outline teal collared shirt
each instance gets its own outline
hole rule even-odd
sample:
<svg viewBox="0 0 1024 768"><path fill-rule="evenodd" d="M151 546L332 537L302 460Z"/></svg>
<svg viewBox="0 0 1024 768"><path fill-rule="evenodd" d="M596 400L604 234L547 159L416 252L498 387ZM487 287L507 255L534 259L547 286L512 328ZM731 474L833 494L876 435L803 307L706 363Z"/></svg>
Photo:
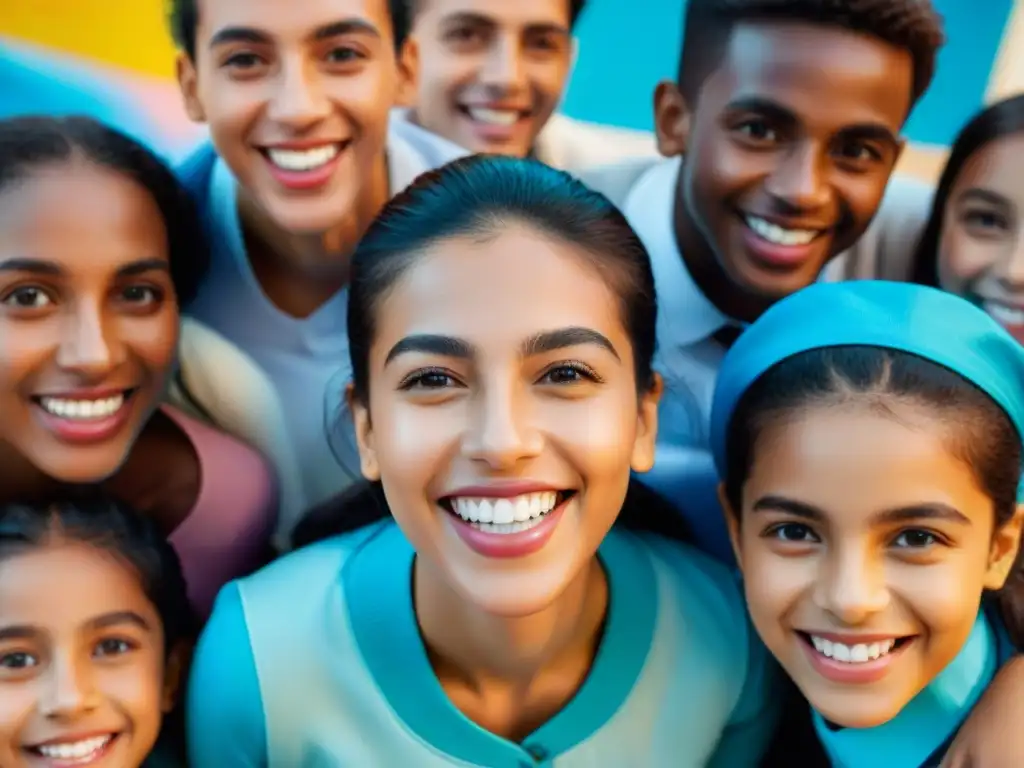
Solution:
<svg viewBox="0 0 1024 768"><path fill-rule="evenodd" d="M831 729L818 713L813 715L816 732L835 768L921 768L938 763L938 759L993 678L1000 665L1013 653L1002 629L982 611L961 651L940 674L890 721L874 728L858 729L849 728Z"/></svg>
<svg viewBox="0 0 1024 768"><path fill-rule="evenodd" d="M520 742L506 740L476 725L451 704L432 669L417 626L411 591L414 552L398 528L390 521L295 552L261 572L225 588L198 648L189 693L189 736L192 765L225 768L257 766L362 766L436 768L454 766L582 768L592 766L661 768L754 768L774 730L771 709L775 668L748 623L737 579L724 567L692 549L657 537L614 529L598 551L609 580L609 606L604 635L591 671L576 696L554 717Z"/></svg>

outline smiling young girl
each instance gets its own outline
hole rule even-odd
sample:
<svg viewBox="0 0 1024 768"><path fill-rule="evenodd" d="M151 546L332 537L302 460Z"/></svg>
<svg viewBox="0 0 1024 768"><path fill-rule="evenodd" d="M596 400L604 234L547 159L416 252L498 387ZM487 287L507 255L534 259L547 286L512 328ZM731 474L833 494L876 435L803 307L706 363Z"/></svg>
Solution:
<svg viewBox="0 0 1024 768"><path fill-rule="evenodd" d="M815 733L833 765L914 768L937 765L972 708L1020 640L1020 575L1017 562L1023 516L1019 493L1024 425L1024 350L986 313L955 296L922 286L868 281L814 286L776 305L743 335L726 358L715 394L712 436L733 543L745 578L747 601L757 631L811 705Z"/></svg>
<svg viewBox="0 0 1024 768"><path fill-rule="evenodd" d="M351 393L363 473L382 489L381 521L303 549L223 591L197 652L188 712L191 755L194 765L241 766L347 765L488 766L554 765L755 766L774 722L767 714L769 670L747 626L737 583L728 571L681 543L642 529L641 514L671 522L672 514L629 487L631 471L652 465L659 381L651 370L656 312L650 268L642 246L613 206L566 175L530 161L476 156L425 176L387 207L356 254L348 317L354 385Z"/></svg>
<svg viewBox="0 0 1024 768"><path fill-rule="evenodd" d="M180 553L196 607L206 614L220 585L255 568L261 561L276 511L273 477L257 452L175 409L160 405L178 362L180 308L192 300L206 263L198 216L171 172L141 145L89 119L22 118L0 124L0 502L49 501L98 484L156 521ZM218 363L232 369L240 359L221 356Z"/></svg>
<svg viewBox="0 0 1024 768"><path fill-rule="evenodd" d="M937 187L930 217L917 249L913 264L913 279L922 284L940 287L968 299L982 307L1020 342L1024 343L1024 189L1020 182L1024 167L1024 95L1016 95L990 105L975 116L963 129L953 144L948 161Z"/></svg>
<svg viewBox="0 0 1024 768"><path fill-rule="evenodd" d="M175 704L195 627L178 558L153 522L117 503L98 499L92 501L35 505L0 505L0 763L6 768L107 765L122 768L168 768L182 764L180 733L175 734L174 719L162 723Z"/></svg>

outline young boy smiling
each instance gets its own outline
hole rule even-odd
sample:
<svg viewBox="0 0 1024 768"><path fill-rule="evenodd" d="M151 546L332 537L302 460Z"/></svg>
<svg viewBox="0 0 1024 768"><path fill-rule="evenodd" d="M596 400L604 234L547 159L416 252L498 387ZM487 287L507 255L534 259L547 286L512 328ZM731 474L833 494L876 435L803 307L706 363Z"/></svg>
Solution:
<svg viewBox="0 0 1024 768"><path fill-rule="evenodd" d="M212 143L197 150L180 172L204 210L214 248L212 268L190 312L251 355L268 374L282 402L293 455L299 460L304 502L311 505L337 492L358 475L354 442L327 439L342 404L342 390L332 382L347 380L346 293L350 252L384 203L421 173L464 153L458 147L410 124L389 119L400 82L394 30L404 26L404 4L375 0L176 0L172 5L172 26L179 47L178 78L190 118L208 124ZM282 520L282 533L294 521Z"/></svg>
<svg viewBox="0 0 1024 768"><path fill-rule="evenodd" d="M403 117L472 151L534 157L556 168L576 170L633 156L655 154L654 138L648 133L607 128L570 119L556 112L570 76L575 52L572 32L587 2L579 0L405 0L410 26L402 47L402 61L411 93L405 95L412 105Z"/></svg>
<svg viewBox="0 0 1024 768"><path fill-rule="evenodd" d="M718 367L728 337L778 299L811 284L835 256L870 271L888 259L907 257L927 213L931 190L914 182L893 183L884 206L881 201L904 144L900 133L912 107L929 86L942 37L941 20L926 0L881 0L843 3L824 0L691 0L687 6L678 82L661 82L654 97L659 150L667 159L638 161L583 173L583 179L610 197L623 211L648 248L658 283L660 368L667 381L660 422L658 463L647 480L672 499L684 500L704 546L726 558L731 557L713 489L714 474L706 444L708 409Z"/></svg>

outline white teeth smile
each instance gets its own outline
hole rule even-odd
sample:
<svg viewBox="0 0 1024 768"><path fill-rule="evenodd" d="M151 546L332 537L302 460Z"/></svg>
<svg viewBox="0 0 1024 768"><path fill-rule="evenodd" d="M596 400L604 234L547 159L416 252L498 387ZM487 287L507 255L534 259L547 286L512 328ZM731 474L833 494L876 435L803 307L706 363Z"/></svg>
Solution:
<svg viewBox="0 0 1024 768"><path fill-rule="evenodd" d="M1024 309L1019 308L998 302L990 301L984 301L983 306L984 310L995 320L1002 325L1007 326L1024 326Z"/></svg>
<svg viewBox="0 0 1024 768"><path fill-rule="evenodd" d="M92 760L110 743L114 736L110 734L104 736L96 737L77 742L45 745L37 747L34 749L45 757L63 761L72 761L85 763Z"/></svg>
<svg viewBox="0 0 1024 768"><path fill-rule="evenodd" d="M875 643L848 645L823 638L814 635L810 635L814 648L821 654L836 661L853 664L863 663L874 660L889 653L897 643L895 638Z"/></svg>
<svg viewBox="0 0 1024 768"><path fill-rule="evenodd" d="M465 521L485 532L505 534L519 532L531 528L540 523L542 517L556 507L559 495L553 491L528 494L509 498L488 498L454 497L450 499L451 509Z"/></svg>
<svg viewBox="0 0 1024 768"><path fill-rule="evenodd" d="M475 121L503 127L510 127L520 120L522 113L518 110L505 110L480 107L467 107L466 110L471 118Z"/></svg>
<svg viewBox="0 0 1024 768"><path fill-rule="evenodd" d="M76 420L94 420L106 418L112 416L124 405L125 400L124 393L116 396L97 400L74 400L51 397L43 397L39 399L43 408L51 414L65 419Z"/></svg>
<svg viewBox="0 0 1024 768"><path fill-rule="evenodd" d="M275 148L267 149L267 155L273 164L285 170L298 172L314 170L325 165L334 159L339 153L341 148L339 144L334 143L307 150L298 150Z"/></svg>
<svg viewBox="0 0 1024 768"><path fill-rule="evenodd" d="M763 239L775 244L786 246L800 246L809 244L818 236L819 230L786 229L760 218L748 215L744 217L744 221L753 232Z"/></svg>

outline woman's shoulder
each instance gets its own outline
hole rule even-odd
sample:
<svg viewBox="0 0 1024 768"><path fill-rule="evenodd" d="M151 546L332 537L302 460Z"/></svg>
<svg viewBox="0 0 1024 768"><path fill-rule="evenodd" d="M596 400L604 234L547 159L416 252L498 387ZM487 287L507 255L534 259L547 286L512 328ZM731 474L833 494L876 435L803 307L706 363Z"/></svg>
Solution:
<svg viewBox="0 0 1024 768"><path fill-rule="evenodd" d="M257 601L264 603L282 601L286 604L300 595L323 591L337 585L346 564L352 557L366 547L395 524L389 519L350 532L328 538L293 551L283 556L251 575L235 582L246 603Z"/></svg>
<svg viewBox="0 0 1024 768"><path fill-rule="evenodd" d="M750 626L740 576L737 570L713 558L691 545L655 533L643 532L630 532L630 536L645 550L665 591L668 602L663 602L663 606L676 612L687 625L700 627L702 636L727 656L734 652L743 655L749 654L752 645L759 643Z"/></svg>

